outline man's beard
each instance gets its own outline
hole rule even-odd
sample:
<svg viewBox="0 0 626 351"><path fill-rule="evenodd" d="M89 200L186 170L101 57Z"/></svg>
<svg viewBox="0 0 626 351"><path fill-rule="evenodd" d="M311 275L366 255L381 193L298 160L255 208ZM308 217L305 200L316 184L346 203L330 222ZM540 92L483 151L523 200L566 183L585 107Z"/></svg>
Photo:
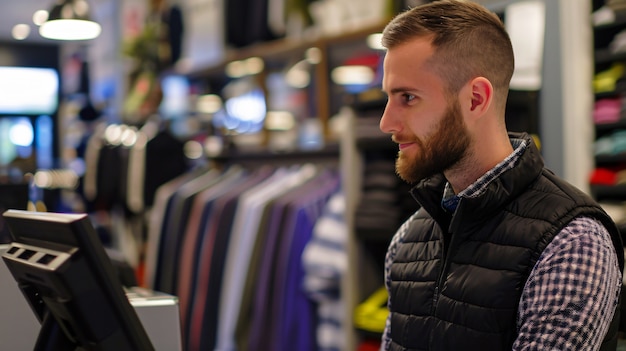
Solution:
<svg viewBox="0 0 626 351"><path fill-rule="evenodd" d="M443 172L449 169L462 160L469 147L471 138L463 123L459 102L455 100L449 106L445 113L445 115L436 127L435 131L424 139L420 139L416 137L414 141L418 148L417 153L412 159L400 150L396 163L396 172L403 180L411 184L417 183L421 180Z"/></svg>

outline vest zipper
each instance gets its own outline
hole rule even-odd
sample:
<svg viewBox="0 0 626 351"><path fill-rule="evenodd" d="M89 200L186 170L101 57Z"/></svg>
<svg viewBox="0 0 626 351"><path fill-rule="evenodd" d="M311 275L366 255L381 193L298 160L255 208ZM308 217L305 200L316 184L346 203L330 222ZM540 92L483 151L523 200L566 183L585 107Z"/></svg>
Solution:
<svg viewBox="0 0 626 351"><path fill-rule="evenodd" d="M437 278L432 301L431 316L435 316L437 310L440 292L442 290L442 286L446 277L449 263L449 254L451 251L453 240L453 236L450 225L454 220L455 214L452 219L451 217L449 221L444 221L444 223L438 223L441 230L442 258L443 262L441 269ZM430 332L429 335L429 345L433 346L434 340L434 333ZM449 239L449 243L445 242Z"/></svg>
<svg viewBox="0 0 626 351"><path fill-rule="evenodd" d="M443 264L438 276L434 290L434 294L432 303L433 305L432 309L431 314L434 315L436 311L439 298L440 291L446 275L447 275L447 271L449 263L449 257L448 255L450 251L452 242L452 234L449 233L448 237L450 238L450 242L446 249L445 241L446 239L445 234L441 239L443 246L442 252Z"/></svg>
<svg viewBox="0 0 626 351"><path fill-rule="evenodd" d="M441 238L442 244L442 255L443 263L442 268L438 276L435 287L432 301L431 316L435 316L437 308L439 297L439 293L445 277L447 269L448 263L448 253L450 248L446 249L445 240L445 235ZM429 333L429 345L433 345L434 333Z"/></svg>

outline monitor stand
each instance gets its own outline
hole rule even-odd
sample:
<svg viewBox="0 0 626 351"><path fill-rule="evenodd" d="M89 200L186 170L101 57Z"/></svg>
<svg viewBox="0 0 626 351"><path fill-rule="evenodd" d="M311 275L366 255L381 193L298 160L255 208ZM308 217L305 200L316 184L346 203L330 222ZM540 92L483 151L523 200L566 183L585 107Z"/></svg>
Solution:
<svg viewBox="0 0 626 351"><path fill-rule="evenodd" d="M49 311L46 311L44 315L38 337L34 349L34 351L70 350L79 351L74 343L67 337L54 317Z"/></svg>

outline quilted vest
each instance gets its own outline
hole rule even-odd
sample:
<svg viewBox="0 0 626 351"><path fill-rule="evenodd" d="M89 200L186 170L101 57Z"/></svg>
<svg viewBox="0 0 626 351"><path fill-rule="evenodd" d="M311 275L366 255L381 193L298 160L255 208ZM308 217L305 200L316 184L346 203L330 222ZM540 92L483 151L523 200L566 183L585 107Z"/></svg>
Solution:
<svg viewBox="0 0 626 351"><path fill-rule="evenodd" d="M424 180L412 190L412 194L422 207L409 221L408 230L391 266L391 350L510 350L516 336L516 318L519 302L526 280L542 252L560 230L576 217L583 216L597 218L611 233L621 269L624 264L622 244L617 228L610 218L590 197L546 170L538 151L528 135L514 135L526 139L529 145L521 156L516 167L492 181L481 195L475 198L462 198L453 217L446 213L440 205L446 179L441 175ZM616 327L619 318L617 312L612 329ZM609 334L616 339L616 331Z"/></svg>

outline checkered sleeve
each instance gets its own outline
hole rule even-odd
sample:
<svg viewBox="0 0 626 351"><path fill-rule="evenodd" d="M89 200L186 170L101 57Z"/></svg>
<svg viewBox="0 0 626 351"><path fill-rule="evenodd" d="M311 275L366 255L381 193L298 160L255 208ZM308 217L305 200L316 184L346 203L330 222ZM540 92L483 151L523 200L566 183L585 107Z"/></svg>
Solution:
<svg viewBox="0 0 626 351"><path fill-rule="evenodd" d="M514 351L545 350L598 350L611 322L622 284L622 277L609 233L598 221L588 218L577 218L564 228L545 249L531 273L521 297L517 323L519 333L513 347Z"/></svg>

